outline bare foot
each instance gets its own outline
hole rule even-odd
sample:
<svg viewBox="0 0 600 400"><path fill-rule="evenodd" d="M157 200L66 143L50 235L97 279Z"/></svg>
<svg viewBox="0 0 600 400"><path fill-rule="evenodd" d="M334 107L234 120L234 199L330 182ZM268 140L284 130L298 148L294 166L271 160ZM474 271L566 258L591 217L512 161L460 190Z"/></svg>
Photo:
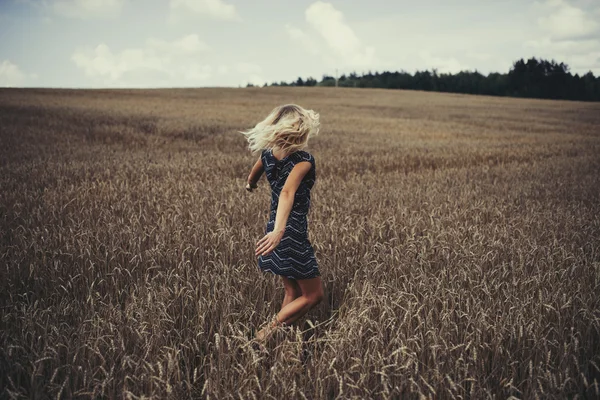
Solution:
<svg viewBox="0 0 600 400"><path fill-rule="evenodd" d="M257 332L255 337L258 342L264 342L279 328L285 326L286 323L280 322L276 314L272 321L270 322L260 330Z"/></svg>

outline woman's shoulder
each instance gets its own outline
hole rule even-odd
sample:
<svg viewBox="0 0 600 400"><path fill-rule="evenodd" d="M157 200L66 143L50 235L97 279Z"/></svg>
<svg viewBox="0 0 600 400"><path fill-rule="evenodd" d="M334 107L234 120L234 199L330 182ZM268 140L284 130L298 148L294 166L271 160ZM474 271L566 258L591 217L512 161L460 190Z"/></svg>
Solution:
<svg viewBox="0 0 600 400"><path fill-rule="evenodd" d="M261 153L260 157L264 164L265 163L269 163L271 151L270 149L263 149L261 152Z"/></svg>
<svg viewBox="0 0 600 400"><path fill-rule="evenodd" d="M313 155L309 152L304 150L298 150L300 151L296 152L296 156L297 162L306 161L308 161L314 164L315 163L315 159Z"/></svg>

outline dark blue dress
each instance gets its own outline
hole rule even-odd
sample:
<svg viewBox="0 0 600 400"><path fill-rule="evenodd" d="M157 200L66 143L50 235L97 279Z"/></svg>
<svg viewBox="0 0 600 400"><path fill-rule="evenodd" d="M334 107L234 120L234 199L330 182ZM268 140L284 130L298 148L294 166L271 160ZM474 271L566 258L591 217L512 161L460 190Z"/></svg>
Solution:
<svg viewBox="0 0 600 400"><path fill-rule="evenodd" d="M310 191L316 180L315 167L315 159L311 154L303 150L297 151L279 160L274 157L271 149L262 151L261 158L267 179L271 187L272 193L269 218L266 228L265 233L272 232L274 228L279 197L281 191L289 174L297 163L308 160L312 165L310 171L305 175L296 192L292 209L288 218L283 237L279 244L269 254L258 257L258 265L261 270L284 276L290 279L307 279L316 277L320 275L313 248L308 238L308 222L307 217L310 206Z"/></svg>

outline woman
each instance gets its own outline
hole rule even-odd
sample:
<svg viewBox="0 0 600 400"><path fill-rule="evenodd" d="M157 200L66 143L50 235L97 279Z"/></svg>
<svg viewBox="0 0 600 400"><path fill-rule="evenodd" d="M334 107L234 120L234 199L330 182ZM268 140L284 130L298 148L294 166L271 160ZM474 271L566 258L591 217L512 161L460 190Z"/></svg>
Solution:
<svg viewBox="0 0 600 400"><path fill-rule="evenodd" d="M319 271L313 248L308 238L307 217L310 205L310 192L316 180L314 157L305 150L309 138L317 134L319 130L319 114L290 103L276 108L252 129L243 133L249 141L249 149L255 153L261 150L261 155L250 172L246 188L249 192L256 188L260 176L265 172L272 191L270 214L266 227L265 236L258 241L255 253L258 257L258 265L261 270L280 275L286 290L281 309L270 322L256 334L256 339L262 343L278 327L290 324L305 314L322 300L324 295Z"/></svg>

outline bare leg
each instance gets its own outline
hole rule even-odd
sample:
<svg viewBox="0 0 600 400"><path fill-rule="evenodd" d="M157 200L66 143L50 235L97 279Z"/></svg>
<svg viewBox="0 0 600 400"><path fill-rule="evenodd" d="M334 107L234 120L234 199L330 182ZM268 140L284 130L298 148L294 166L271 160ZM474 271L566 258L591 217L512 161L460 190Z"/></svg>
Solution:
<svg viewBox="0 0 600 400"><path fill-rule="evenodd" d="M319 277L309 279L299 280L296 281L300 288L302 293L302 295L290 302L281 309L277 316L278 320L283 323L288 324L292 323L305 314L323 300L324 295L321 278Z"/></svg>
<svg viewBox="0 0 600 400"><path fill-rule="evenodd" d="M256 339L262 342L279 326L292 323L305 314L322 300L324 296L322 285L320 276L312 279L297 280L296 282L302 294L284 305L273 321L256 333ZM286 298L284 298L284 302L289 299L298 294L297 292L291 293L291 284L288 286L284 279L284 285L286 285ZM290 293L288 294L289 289Z"/></svg>
<svg viewBox="0 0 600 400"><path fill-rule="evenodd" d="M300 287L296 281L282 276L282 280L284 285L285 291L283 302L281 308L282 310L286 306L291 302L302 295Z"/></svg>

